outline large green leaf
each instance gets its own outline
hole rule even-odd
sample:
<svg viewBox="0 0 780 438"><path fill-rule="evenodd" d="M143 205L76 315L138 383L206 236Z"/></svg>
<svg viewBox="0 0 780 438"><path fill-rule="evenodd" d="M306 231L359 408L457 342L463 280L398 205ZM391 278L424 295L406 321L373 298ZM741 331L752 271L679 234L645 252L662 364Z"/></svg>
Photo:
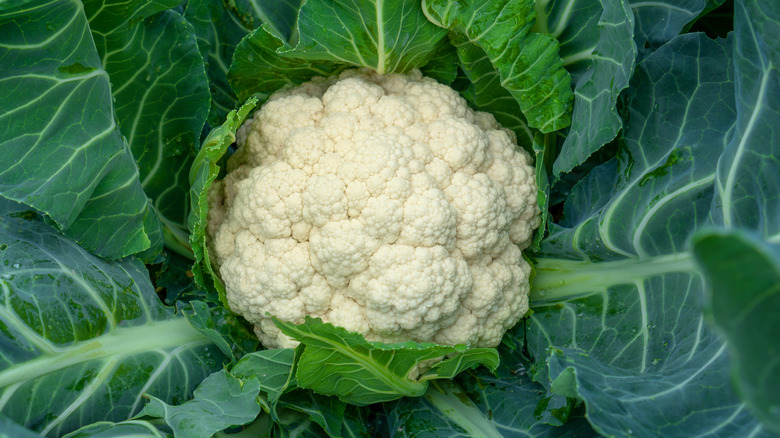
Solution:
<svg viewBox="0 0 780 438"><path fill-rule="evenodd" d="M184 317L161 305L150 282L148 272L140 261L131 258L110 263L93 256L40 220L23 213L0 215L0 288L3 298L0 304L0 342L3 346L0 358L0 411L15 421L46 435L59 436L86 424L101 420L118 421L130 418L142 408L147 393L171 403L183 402L203 378L222 367L225 357L209 338L189 324Z"/></svg>
<svg viewBox="0 0 780 438"><path fill-rule="evenodd" d="M309 0L301 7L298 20L298 41L294 48L283 51L287 55L305 59L324 60L370 68L380 73L404 72L423 65L427 62L427 58L447 32L429 23L416 0L373 0L369 1L347 0L326 1L322 0Z"/></svg>
<svg viewBox="0 0 780 438"><path fill-rule="evenodd" d="M52 0L0 11L0 80L3 92L0 98L0 146L4 164L0 170L0 195L27 204L44 213L71 237L89 250L112 260L149 249L159 250L162 241L157 220L139 182L138 169L115 121L109 79L93 42L81 2L74 0Z"/></svg>
<svg viewBox="0 0 780 438"><path fill-rule="evenodd" d="M735 5L735 26L736 43L733 49L736 77L737 124L718 165L716 180L716 198L711 214L714 222L723 226L749 228L771 242L780 243L780 151L780 73L780 47L774 39L780 24L780 5L770 1L737 1ZM755 242L737 234L720 236L721 248L713 248L705 243L719 239L716 235L697 243L697 257L703 263L713 293L711 306L715 322L725 333L733 354L737 388L752 410L776 432L780 432L780 401L771 379L777 380L777 372L772 371L780 361L780 352L774 339L778 331L773 325L780 305L777 288L780 283L776 246ZM732 258L744 262L738 265L731 264ZM734 283L736 278L744 278L744 284ZM762 304L756 304L757 300L767 300ZM761 312L769 313L761 319Z"/></svg>
<svg viewBox="0 0 780 438"><path fill-rule="evenodd" d="M206 72L209 78L211 94L211 108L209 112L208 123L212 126L217 126L221 124L229 112L240 105L235 93L230 87L227 76L232 60L233 54L239 42L252 30L241 18L240 12L226 7L225 2L209 0L189 0L184 16L193 27L197 36L198 46L206 65Z"/></svg>
<svg viewBox="0 0 780 438"><path fill-rule="evenodd" d="M553 167L554 176L570 171L582 163L594 152L615 138L622 125L622 120L617 112L616 105L618 94L627 87L634 68L636 48L633 38L634 18L625 0L555 0L538 2L535 30L548 34L557 39L560 45L560 55L566 68L572 76L574 88L574 107L572 115L572 124Z"/></svg>
<svg viewBox="0 0 780 438"><path fill-rule="evenodd" d="M755 230L772 242L780 242L780 148L780 49L777 39L777 32L780 27L780 5L775 1L736 1L735 10L735 27L736 43L733 49L736 83L737 121L735 129L719 162L716 183L717 195L712 214L714 221L727 227L741 227Z"/></svg>
<svg viewBox="0 0 780 438"><path fill-rule="evenodd" d="M331 1L315 0L307 1L302 6L296 1L283 2L279 5L264 0L247 0L243 10L249 10L263 24L237 46L228 77L230 84L240 99L255 95L262 101L273 92L285 86L298 85L316 76L329 76L351 66L371 68L381 73L403 72L424 66L436 51L447 32L428 22L419 7L419 3L412 0L379 0L367 2L348 0Z"/></svg>
<svg viewBox="0 0 780 438"><path fill-rule="evenodd" d="M253 96L259 98L262 104L273 92L287 86L295 86L310 80L315 76L329 76L345 69L348 65L335 63L331 61L310 60L284 57L275 52L282 47L282 43L262 26L255 30L238 44L234 56L234 60L228 73L228 79L231 86L241 100Z"/></svg>
<svg viewBox="0 0 780 438"><path fill-rule="evenodd" d="M468 349L463 345L454 347L410 342L393 344L372 343L367 341L360 335L307 316L305 323L298 325L276 319L273 320L282 331L303 344L303 350L296 364L295 376L297 386L310 389L320 394L333 395L348 403L360 406L385 401L394 400L405 396L418 397L424 394L431 379L450 379L462 371L482 365L494 370L498 363L498 356L495 349L485 348ZM445 358L450 357L437 363L429 370L419 368L425 361Z"/></svg>
<svg viewBox="0 0 780 438"><path fill-rule="evenodd" d="M118 123L122 133L127 139L139 168L141 184L150 198L162 222L168 247L185 255L189 255L187 226L189 181L187 177L207 114L210 101L208 82L192 26L177 12L163 9L177 6L180 2L175 0L150 3L139 1L91 0L85 2L85 11L89 19L90 28L105 69L109 74Z"/></svg>
<svg viewBox="0 0 780 438"><path fill-rule="evenodd" d="M780 386L780 344L775 336L780 332L780 319L777 314L780 309L780 245L772 245L741 232L719 230L696 235L693 252L701 266L711 293L708 297L708 307L713 321L727 340L733 362L732 371L737 390L753 412L774 432L780 433L780 394L777 390Z"/></svg>
<svg viewBox="0 0 780 438"><path fill-rule="evenodd" d="M574 188L566 203L562 222L552 227L536 260L531 305L534 312L528 324L528 349L538 360L533 375L561 395L584 399L589 421L600 434L650 436L762 436L766 434L731 389L728 380L728 361L725 344L703 321L704 285L686 243L694 231L710 224L709 213L713 200L716 168L736 123L732 55L733 39L713 41L700 34L680 36L645 59L636 69L627 98L627 124L623 140L625 145L616 158L596 168ZM542 361L552 349L546 364Z"/></svg>
<svg viewBox="0 0 780 438"><path fill-rule="evenodd" d="M498 73L503 87L516 99L530 127L546 133L570 126L572 101L571 80L558 53L558 42L550 36L532 32L535 19L534 0L505 0L489 2L440 0L424 0L421 5L426 15L433 23L462 35L483 50Z"/></svg>
<svg viewBox="0 0 780 438"><path fill-rule="evenodd" d="M260 405L255 401L260 389L260 384L257 380L241 381L223 370L206 377L194 392L193 399L177 406L172 406L153 396L149 397L150 401L138 415L162 418L173 432L174 436L192 438L210 438L216 433L233 426L238 426L252 422L260 412Z"/></svg>

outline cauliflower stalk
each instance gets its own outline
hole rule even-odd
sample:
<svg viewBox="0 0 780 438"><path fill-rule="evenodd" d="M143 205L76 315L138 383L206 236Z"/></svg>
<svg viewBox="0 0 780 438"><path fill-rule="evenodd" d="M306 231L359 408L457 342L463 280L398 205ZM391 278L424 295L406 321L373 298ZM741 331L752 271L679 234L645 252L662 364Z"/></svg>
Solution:
<svg viewBox="0 0 780 438"><path fill-rule="evenodd" d="M414 71L407 74L380 75L366 70L350 70L330 79L318 78L297 87L278 92L238 130L238 150L228 161L228 175L209 192L208 236L214 261L225 284L229 306L255 325L256 334L267 348L296 346L296 342L279 331L269 315L300 324L306 314L361 334L368 340L385 342L412 341L479 347L496 347L504 333L528 311L529 267L522 256L540 222L534 173L529 154L517 147L512 131L501 128L491 114L471 110L456 91Z"/></svg>

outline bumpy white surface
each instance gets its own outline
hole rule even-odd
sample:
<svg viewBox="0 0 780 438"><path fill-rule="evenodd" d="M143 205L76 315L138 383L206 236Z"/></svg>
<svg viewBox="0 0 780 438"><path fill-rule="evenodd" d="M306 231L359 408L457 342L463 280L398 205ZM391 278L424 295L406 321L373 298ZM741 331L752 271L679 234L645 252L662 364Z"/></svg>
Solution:
<svg viewBox="0 0 780 438"><path fill-rule="evenodd" d="M411 340L474 346L496 346L504 333L528 311L529 267L521 255L539 224L534 172L529 155L517 147L512 132L501 128L490 114L472 111L455 91L415 71L405 75L378 75L363 71L347 71L337 78L317 80L277 93L238 131L239 150L229 159L227 177L211 189L208 230L211 248L232 309L254 324L259 340L268 348L295 346L295 342L277 329L266 313L300 324L306 314L363 334L369 340L392 342Z"/></svg>

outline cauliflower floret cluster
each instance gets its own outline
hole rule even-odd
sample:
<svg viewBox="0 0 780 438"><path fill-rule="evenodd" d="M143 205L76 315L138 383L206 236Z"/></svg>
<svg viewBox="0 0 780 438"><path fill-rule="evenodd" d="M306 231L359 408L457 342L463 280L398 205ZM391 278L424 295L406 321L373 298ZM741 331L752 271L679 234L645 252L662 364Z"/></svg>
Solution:
<svg viewBox="0 0 780 438"><path fill-rule="evenodd" d="M232 309L254 324L257 336L267 348L295 346L295 341L281 333L267 314L299 324L306 314L362 334L373 342L428 341L449 345L496 346L504 333L528 311L529 267L521 255L539 224L536 187L530 155L517 147L512 132L501 128L490 114L472 111L455 91L415 71L407 74L380 75L366 71L351 70L331 79L322 78L276 93L238 132L238 150L228 161L228 175L210 191L209 242Z"/></svg>

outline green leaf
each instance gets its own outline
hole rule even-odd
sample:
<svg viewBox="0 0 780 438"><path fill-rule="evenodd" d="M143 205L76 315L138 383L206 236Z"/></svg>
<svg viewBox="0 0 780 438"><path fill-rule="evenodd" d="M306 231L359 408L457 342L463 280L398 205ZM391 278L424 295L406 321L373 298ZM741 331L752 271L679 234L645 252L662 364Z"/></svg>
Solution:
<svg viewBox="0 0 780 438"><path fill-rule="evenodd" d="M472 106L479 110L491 113L502 126L515 132L518 145L531 152L533 143L534 133L522 113L519 104L508 90L503 87L499 73L494 67L484 50L477 45L469 41L465 35L454 33L450 33L450 41L457 50L458 64L469 81L469 86L461 93Z"/></svg>
<svg viewBox="0 0 780 438"><path fill-rule="evenodd" d="M767 243L743 232L720 230L699 233L695 238L693 252L704 273L708 287L712 291L708 296L708 309L713 322L727 340L732 361L732 374L738 392L750 408L767 427L776 433L780 433L780 395L776 390L780 385L780 348L775 335L780 332L780 319L776 316L780 305L780 245Z"/></svg>
<svg viewBox="0 0 780 438"><path fill-rule="evenodd" d="M427 62L428 56L447 33L430 23L421 10L417 0L381 0L371 1L341 0L332 1L309 0L301 7L298 20L298 41L294 48L279 51L285 55L308 60L325 60L370 68L381 74L405 72L423 65Z"/></svg>
<svg viewBox="0 0 780 438"><path fill-rule="evenodd" d="M163 261L158 265L150 267L152 272L158 294L164 295L164 302L168 305L174 305L178 302L190 302L195 300L199 300L214 304L219 304L220 302L216 292L207 291L196 284L193 277L192 268L192 260L173 252L166 252Z"/></svg>
<svg viewBox="0 0 780 438"><path fill-rule="evenodd" d="M491 370L495 370L499 363L499 358L494 348L471 348L455 356L444 360L434 365L432 369L421 377L420 380L425 381L435 379L451 379L465 370L472 369L482 365Z"/></svg>
<svg viewBox="0 0 780 438"><path fill-rule="evenodd" d="M317 394L310 390L296 389L284 395L279 401L278 405L280 414L276 418L281 419L285 411L292 410L306 414L313 421L318 425L326 432L327 436L334 437L340 437L342 434L342 429L345 424L345 420L344 415L347 404L335 397L331 397Z"/></svg>
<svg viewBox="0 0 780 438"><path fill-rule="evenodd" d="M304 0L235 0L235 7L236 11L241 17L243 22L250 26L250 30L265 24L267 31L276 37L287 45L292 45L297 37L297 26L299 13Z"/></svg>
<svg viewBox="0 0 780 438"><path fill-rule="evenodd" d="M237 315L233 314L227 309L221 306L211 307L206 303L198 300L187 303L188 305L180 304L179 309L193 327L197 329L212 341L232 363L237 359L255 350L259 344L257 338L245 328Z"/></svg>
<svg viewBox="0 0 780 438"><path fill-rule="evenodd" d="M153 208L150 208L150 211L155 214L147 214L144 220L144 228L151 242L155 242L150 247L143 251L135 254L140 260L147 264L161 263L164 258L163 245L166 241L167 230L162 225L161 217L155 212ZM136 167L135 163L127 165ZM131 160L128 157L128 162Z"/></svg>
<svg viewBox="0 0 780 438"><path fill-rule="evenodd" d="M39 438L42 436L13 422L5 416L0 414L0 438Z"/></svg>
<svg viewBox="0 0 780 438"><path fill-rule="evenodd" d="M104 421L92 423L64 436L63 438L161 438L173 438L173 435L160 430L153 424L147 421L139 420L128 420L120 423L106 422Z"/></svg>
<svg viewBox="0 0 780 438"><path fill-rule="evenodd" d="M492 422L481 412L458 386L451 382L436 383L426 392L424 397L433 407L442 413L468 436L476 436L488 438L500 438L505 437Z"/></svg>
<svg viewBox="0 0 780 438"><path fill-rule="evenodd" d="M412 342L391 344L371 343L358 334L323 322L319 319L307 317L303 324L297 325L274 318L275 324L286 334L304 345L295 373L298 387L311 389L317 393L337 396L345 402L359 406L396 399L404 396L417 397L425 393L428 380L453 377L457 372L483 364L494 369L498 362L497 353L492 349L478 349L472 354L464 345L453 347L426 343L420 344ZM414 376L421 371L417 368L426 360L442 358L446 355L454 355L415 381Z"/></svg>
<svg viewBox="0 0 780 438"><path fill-rule="evenodd" d="M458 56L453 46L449 44L448 39L443 39L440 43L438 48L433 51L429 57L427 63L420 68L422 75L436 79L437 81L446 85L451 86L458 76Z"/></svg>
<svg viewBox="0 0 780 438"><path fill-rule="evenodd" d="M633 12L635 19L635 40L640 52L646 55L677 36L688 25L693 22L703 13L724 2L724 0L662 0L649 2L642 0L627 0Z"/></svg>
<svg viewBox="0 0 780 438"><path fill-rule="evenodd" d="M196 284L208 290L216 290L219 294L220 301L229 309L226 301L224 287L212 267L210 262L206 240L206 229L208 210L208 191L220 172L220 161L229 147L235 140L236 131L256 105L257 99L251 99L238 110L233 110L228 114L224 123L210 131L203 143L190 169L189 176L191 205L188 220L188 227L190 231L190 244L194 254L195 262L192 270Z"/></svg>
<svg viewBox="0 0 780 438"><path fill-rule="evenodd" d="M517 101L530 127L547 133L569 126L571 122L572 93L570 76L562 66L563 62L558 54L558 43L549 36L532 32L535 18L534 0L505 0L489 2L438 0L427 0L422 3L423 11L433 23L461 34L484 51L501 78L501 83Z"/></svg>
<svg viewBox="0 0 780 438"><path fill-rule="evenodd" d="M716 182L717 194L712 214L714 223L729 227L741 227L755 230L767 239L776 242L780 241L780 160L780 58L780 48L775 37L780 26L780 7L775 1L740 1L735 3L735 30L736 42L733 49L736 89L737 115L736 127L719 162Z"/></svg>
<svg viewBox="0 0 780 438"><path fill-rule="evenodd" d="M496 375L480 372L466 372L453 382L447 381L436 381L430 387L423 398L405 398L385 405L385 410L388 414L387 423L392 437L413 437L422 436L436 438L446 438L454 436L496 436L559 437L580 437L585 438L598 436L581 414L564 417L565 425L555 428L544 423L547 419L540 417L537 406L545 401L548 396L541 385L532 381L519 361L517 353L502 350L501 363Z"/></svg>
<svg viewBox="0 0 780 438"><path fill-rule="evenodd" d="M301 7L296 1L282 3L281 9L264 1L249 1L255 14L263 24L244 39L237 47L228 77L231 86L241 100L254 95L262 102L272 93L286 86L298 85L316 76L331 76L351 66L371 68L381 73L403 72L424 66L439 56L446 56L439 43L447 33L429 23L414 0L397 0L369 2L310 0ZM454 78L453 71L444 72L443 78ZM297 16L297 28L293 20Z"/></svg>
<svg viewBox="0 0 780 438"><path fill-rule="evenodd" d="M342 427L341 436L348 438L372 438L372 432L369 427L368 409L362 409L354 406L348 405L345 410L342 422Z"/></svg>
<svg viewBox="0 0 780 438"><path fill-rule="evenodd" d="M96 50L81 2L74 0L57 0L18 8L6 8L0 11L0 59L4 67L0 73L0 82L4 91L0 99L0 144L7 164L0 172L0 195L26 204L45 214L70 237L89 250L111 260L152 248L155 253L160 247L159 224L142 189L131 153L116 124L109 79Z"/></svg>
<svg viewBox="0 0 780 438"><path fill-rule="evenodd" d="M593 153L607 143L613 140L622 126L622 120L617 112L616 103L619 95L627 86L633 71L637 51L633 38L633 14L624 0L559 0L547 2L543 9L537 1L537 16L535 29L556 38L560 44L560 55L566 68L572 76L574 88L574 109L572 115L572 124L553 167L553 175L557 178L561 173L568 172L584 162Z"/></svg>
<svg viewBox="0 0 780 438"><path fill-rule="evenodd" d="M162 418L168 425L176 436L192 438L210 438L215 433L232 426L242 425L252 422L260 412L260 406L255 400L260 389L259 383L255 380L241 381L233 377L227 371L222 370L206 378L194 392L194 398L178 406L172 406L155 397L149 397L150 401L138 415Z"/></svg>
<svg viewBox="0 0 780 438"><path fill-rule="evenodd" d="M270 436L282 438L327 438L328 434L315 422L311 418L308 414L303 413L292 410L284 410L282 413L278 422L274 424L273 430Z"/></svg>
<svg viewBox="0 0 780 438"><path fill-rule="evenodd" d="M772 387L772 364L776 364L780 355L773 341L776 331L771 325L776 318L772 315L762 319L761 314L777 307L778 268L776 243L780 240L780 228L776 220L780 210L780 163L777 158L780 148L774 139L780 135L780 96L780 75L778 71L780 49L772 37L780 23L780 8L773 2L735 2L734 32L736 39L733 51L735 72L737 117L734 130L718 163L715 185L716 195L710 215L714 223L722 226L748 228L774 245L734 232L719 232L697 239L695 250L697 257L702 264L712 290L711 309L716 324L725 335L731 349L734 366L732 370L738 391L753 412L774 432L780 432L780 403ZM754 300L769 300L762 305L752 308Z"/></svg>
<svg viewBox="0 0 780 438"><path fill-rule="evenodd" d="M267 31L264 26L255 30L240 42L236 48L233 62L228 73L228 79L231 86L241 100L252 96L257 97L262 104L273 92L287 86L296 86L310 80L315 76L330 76L343 70L349 65L339 64L329 61L288 58L277 53L277 49L283 47L282 43Z"/></svg>
<svg viewBox="0 0 780 438"><path fill-rule="evenodd" d="M551 192L550 178L549 174L555 156L557 135L553 134L548 134L544 135L537 132L534 137L533 147L535 158L535 174L537 189L537 200L541 214L540 226L535 233L533 243L531 247L531 251L538 251L542 240L547 233L548 225L551 220L549 212ZM528 264L533 267L533 263Z"/></svg>
<svg viewBox="0 0 780 438"><path fill-rule="evenodd" d="M0 342L4 346L0 362L0 412L13 420L45 435L59 436L95 421L120 421L130 418L143 407L143 394L149 394L171 403L183 402L203 378L222 367L227 360L210 339L194 328L180 315L161 305L150 282L149 274L142 263L132 258L108 262L92 255L38 219L24 214L0 214L0 286L4 297L0 305Z"/></svg>
<svg viewBox="0 0 780 438"><path fill-rule="evenodd" d="M189 182L187 177L207 114L210 102L208 83L192 26L177 12L163 9L178 6L177 0L148 4L140 1L115 3L102 0L85 1L85 10L102 64L109 75L118 124L129 144L139 168L141 185L151 199L165 231L166 244L171 249L191 258L186 221L189 205Z"/></svg>
<svg viewBox="0 0 780 438"><path fill-rule="evenodd" d="M183 17L193 26L197 39L197 43L206 66L211 92L211 106L207 122L212 126L217 126L221 124L229 112L240 105L239 101L235 93L230 87L227 76L236 47L241 40L251 31L242 20L239 12L227 7L224 2L207 0L189 0Z"/></svg>
<svg viewBox="0 0 780 438"><path fill-rule="evenodd" d="M712 41L702 34L688 34L675 39L639 63L627 94L627 122L622 146L616 158L594 169L574 188L565 205L561 222L553 225L534 261L536 273L531 291L532 314L527 325L528 349L538 362L533 378L569 397L573 390L586 405L588 419L597 431L605 435L670 436L764 436L764 432L728 385L728 361L725 344L704 322L701 305L704 298L703 280L686 245L692 233L709 225L718 160L734 130L737 115L734 94L732 51L733 39Z"/></svg>
<svg viewBox="0 0 780 438"><path fill-rule="evenodd" d="M280 397L289 389L295 389L293 370L295 353L293 349L274 349L254 352L246 355L230 370L231 374L242 380L256 379L259 383L265 402L265 407L275 418L276 414L276 405Z"/></svg>
<svg viewBox="0 0 780 438"><path fill-rule="evenodd" d="M270 413L273 420L278 423L282 422L286 411L292 410L305 414L331 436L341 436L342 427L346 424L344 417L346 404L335 397L327 397L310 391L297 388L297 382L295 377L294 368L298 361L296 349L273 349L252 353L246 356L231 370L232 374L244 380L256 379L261 384L261 396L264 409ZM357 425L349 423L351 428L355 429Z"/></svg>

